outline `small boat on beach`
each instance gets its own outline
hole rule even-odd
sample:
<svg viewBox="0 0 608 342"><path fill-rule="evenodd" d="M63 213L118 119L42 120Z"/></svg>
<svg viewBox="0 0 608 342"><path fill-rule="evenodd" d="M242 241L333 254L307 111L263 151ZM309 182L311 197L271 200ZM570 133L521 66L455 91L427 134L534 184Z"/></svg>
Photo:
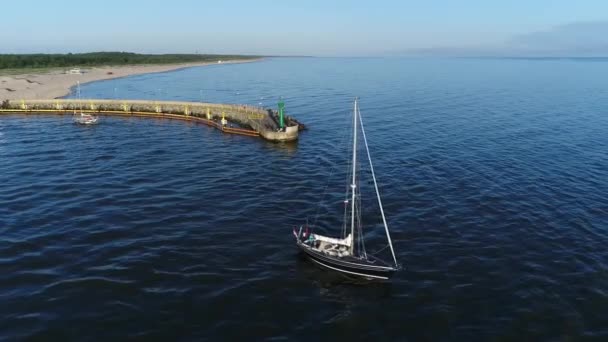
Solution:
<svg viewBox="0 0 608 342"><path fill-rule="evenodd" d="M298 231L294 228L293 232L298 247L308 259L325 268L348 275L370 279L388 279L401 268L397 261L384 212L373 167L357 99L355 99L353 114L352 162L349 168L350 185L346 193L344 212L344 219L341 237L333 237L312 233L307 225L304 229L301 225ZM366 252L363 240L359 179L357 173L358 168L357 157L357 137L358 125L361 130L373 183L388 244L392 257L392 262L388 262Z"/></svg>

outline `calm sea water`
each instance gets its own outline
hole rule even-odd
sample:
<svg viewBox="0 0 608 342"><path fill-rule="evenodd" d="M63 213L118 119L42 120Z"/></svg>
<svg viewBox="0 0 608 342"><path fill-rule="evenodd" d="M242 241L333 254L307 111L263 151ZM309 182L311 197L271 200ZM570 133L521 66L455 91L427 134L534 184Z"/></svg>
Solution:
<svg viewBox="0 0 608 342"><path fill-rule="evenodd" d="M347 59L286 58L239 65L216 65L93 83L82 86L83 97L184 100L256 104L275 108L279 95L285 100L287 111L309 126L296 144L273 144L254 138L226 135L205 126L170 120L102 117L98 127L74 126L67 116L12 116L0 117L0 339L39 338L57 340L105 340L128 337L149 340L286 338L436 340L608 339L608 62L567 60ZM358 96L397 254L405 269L388 283L361 283L321 270L298 256L290 229L318 213L318 225L339 230L344 182L345 140L353 97ZM371 195L363 198L371 251L382 235Z"/></svg>

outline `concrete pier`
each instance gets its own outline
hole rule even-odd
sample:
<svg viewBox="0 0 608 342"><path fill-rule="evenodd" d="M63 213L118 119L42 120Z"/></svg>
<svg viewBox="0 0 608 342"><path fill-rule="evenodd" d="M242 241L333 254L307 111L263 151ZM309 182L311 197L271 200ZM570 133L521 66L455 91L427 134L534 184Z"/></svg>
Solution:
<svg viewBox="0 0 608 342"><path fill-rule="evenodd" d="M50 100L5 100L0 105L0 113L25 113L29 114L46 113L70 114L83 112L100 115L109 115L155 117L177 119L200 122L217 128L227 133L254 136L258 136L271 141L292 141L297 139L299 131L305 127L289 115L284 117L284 128L280 128L279 119L276 112L271 110L253 106L209 103L141 100L62 99L54 99Z"/></svg>

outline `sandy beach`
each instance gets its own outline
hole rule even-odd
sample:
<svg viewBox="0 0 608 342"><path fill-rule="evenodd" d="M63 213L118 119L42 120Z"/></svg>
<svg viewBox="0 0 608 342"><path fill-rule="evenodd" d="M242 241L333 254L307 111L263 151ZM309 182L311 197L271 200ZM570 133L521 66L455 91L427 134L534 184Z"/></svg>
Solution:
<svg viewBox="0 0 608 342"><path fill-rule="evenodd" d="M66 72L69 70L56 70L38 74L34 73L4 76L0 76L0 100L33 99L52 99L62 97L68 95L72 87L76 85L78 81L82 84L90 82L117 78L140 74L163 72L190 67L209 65L217 65L217 62L202 62L198 63L171 64L161 65L140 65L118 66L106 66L86 68L81 69L82 74L71 74ZM226 64L252 62L258 60L234 60L230 61L224 61L220 64Z"/></svg>

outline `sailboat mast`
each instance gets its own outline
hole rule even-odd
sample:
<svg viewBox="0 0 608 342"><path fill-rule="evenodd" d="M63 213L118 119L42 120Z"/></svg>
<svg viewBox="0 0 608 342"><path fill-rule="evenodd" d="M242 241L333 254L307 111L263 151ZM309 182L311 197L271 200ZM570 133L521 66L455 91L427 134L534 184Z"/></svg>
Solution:
<svg viewBox="0 0 608 342"><path fill-rule="evenodd" d="M77 81L77 92L79 105L81 113L82 115L82 103L81 98L80 83L81 82Z"/></svg>
<svg viewBox="0 0 608 342"><path fill-rule="evenodd" d="M352 170L352 178L351 189L352 193L351 200L351 239L350 252L352 256L354 253L354 248L355 218L355 213L356 179L356 169L357 135L357 99L355 98L354 108L353 115L353 131L354 129L353 138L353 147Z"/></svg>

